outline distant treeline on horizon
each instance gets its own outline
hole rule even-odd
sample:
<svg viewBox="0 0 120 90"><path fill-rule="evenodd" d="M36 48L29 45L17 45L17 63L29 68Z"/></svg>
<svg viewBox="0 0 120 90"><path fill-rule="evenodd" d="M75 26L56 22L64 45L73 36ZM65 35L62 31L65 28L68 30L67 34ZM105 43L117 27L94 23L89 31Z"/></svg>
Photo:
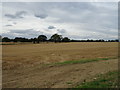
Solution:
<svg viewBox="0 0 120 90"><path fill-rule="evenodd" d="M31 42L35 43L46 42L119 42L119 39L111 40L102 40L104 39L94 40L90 39L84 40L72 40L74 39L71 40L67 37L62 37L62 35L56 34L52 35L49 40L47 37L48 36L43 35L40 35L36 38L29 38L31 39L20 37L16 37L13 39L7 38L9 37L4 37L0 36L0 42Z"/></svg>

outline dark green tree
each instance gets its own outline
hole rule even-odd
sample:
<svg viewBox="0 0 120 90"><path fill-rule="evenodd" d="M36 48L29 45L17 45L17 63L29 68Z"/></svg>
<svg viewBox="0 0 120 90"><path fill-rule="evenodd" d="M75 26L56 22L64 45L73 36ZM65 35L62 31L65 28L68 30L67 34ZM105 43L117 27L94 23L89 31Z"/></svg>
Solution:
<svg viewBox="0 0 120 90"><path fill-rule="evenodd" d="M51 36L50 41L57 42L61 42L62 40L62 35L55 34Z"/></svg>
<svg viewBox="0 0 120 90"><path fill-rule="evenodd" d="M32 39L32 42L35 44L37 42L37 38L33 38L35 39Z"/></svg>
<svg viewBox="0 0 120 90"><path fill-rule="evenodd" d="M64 37L62 40L62 42L69 42L71 40L67 37Z"/></svg>
<svg viewBox="0 0 120 90"><path fill-rule="evenodd" d="M0 42L2 42L2 36L0 34Z"/></svg>
<svg viewBox="0 0 120 90"><path fill-rule="evenodd" d="M44 35L39 35L38 38L38 43L41 42L43 42L47 41L47 37Z"/></svg>
<svg viewBox="0 0 120 90"><path fill-rule="evenodd" d="M2 42L10 42L11 41L8 37L4 37L3 39L2 37Z"/></svg>

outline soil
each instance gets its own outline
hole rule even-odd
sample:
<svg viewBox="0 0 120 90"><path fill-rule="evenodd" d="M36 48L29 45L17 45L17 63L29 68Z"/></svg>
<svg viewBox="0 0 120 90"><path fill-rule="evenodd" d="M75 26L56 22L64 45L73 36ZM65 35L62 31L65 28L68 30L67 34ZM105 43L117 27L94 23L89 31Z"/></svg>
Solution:
<svg viewBox="0 0 120 90"><path fill-rule="evenodd" d="M104 74L110 71L117 70L117 59L113 59L111 60L103 61L93 62L82 64L72 64L56 66L43 66L29 67L23 70L20 68L17 70L12 70L5 72L4 71L3 80L3 87L8 88L70 88L74 87L79 83L81 83L85 81L88 81L95 78L96 75L100 74Z"/></svg>

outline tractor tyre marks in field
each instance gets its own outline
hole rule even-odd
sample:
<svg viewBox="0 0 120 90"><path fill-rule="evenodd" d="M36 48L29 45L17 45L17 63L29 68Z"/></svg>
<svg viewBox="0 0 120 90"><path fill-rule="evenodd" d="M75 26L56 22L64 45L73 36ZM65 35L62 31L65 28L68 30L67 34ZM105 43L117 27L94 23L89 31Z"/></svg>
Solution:
<svg viewBox="0 0 120 90"><path fill-rule="evenodd" d="M113 59L109 60L104 60L96 62L85 63L83 64L74 64L60 65L50 66L52 65L45 66L41 66L39 65L35 66L31 66L14 70L10 70L9 72L5 71L3 71L3 88L70 88L76 86L77 84L91 80L93 80L95 76L99 74L103 74L108 72L110 71L117 70L118 66L118 60L116 59ZM32 68L35 67L34 69Z"/></svg>

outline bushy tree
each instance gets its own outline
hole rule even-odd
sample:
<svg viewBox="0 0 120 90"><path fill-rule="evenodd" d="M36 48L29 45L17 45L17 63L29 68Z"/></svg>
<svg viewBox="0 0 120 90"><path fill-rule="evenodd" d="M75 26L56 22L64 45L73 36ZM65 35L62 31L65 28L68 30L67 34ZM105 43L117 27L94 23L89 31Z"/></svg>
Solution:
<svg viewBox="0 0 120 90"><path fill-rule="evenodd" d="M62 40L62 42L69 42L71 40L67 37L64 37Z"/></svg>
<svg viewBox="0 0 120 90"><path fill-rule="evenodd" d="M30 40L26 38L18 37L14 37L16 38L12 41L17 42L30 42Z"/></svg>
<svg viewBox="0 0 120 90"><path fill-rule="evenodd" d="M51 36L50 41L57 42L61 42L62 40L62 35L55 34Z"/></svg>
<svg viewBox="0 0 120 90"><path fill-rule="evenodd" d="M2 42L10 42L11 41L8 37L4 37L3 39L2 37Z"/></svg>
<svg viewBox="0 0 120 90"><path fill-rule="evenodd" d="M38 43L41 42L45 42L47 39L48 38L44 35L39 35L38 38Z"/></svg>

